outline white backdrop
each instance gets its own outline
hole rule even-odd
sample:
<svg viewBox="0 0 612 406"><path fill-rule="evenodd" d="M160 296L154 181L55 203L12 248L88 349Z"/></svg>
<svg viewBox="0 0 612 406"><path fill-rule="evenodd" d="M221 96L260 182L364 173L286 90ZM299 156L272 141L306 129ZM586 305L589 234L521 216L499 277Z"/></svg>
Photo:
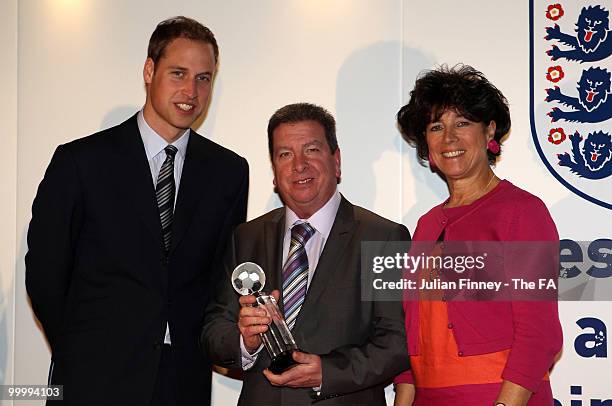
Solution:
<svg viewBox="0 0 612 406"><path fill-rule="evenodd" d="M343 170L342 191L350 200L413 229L419 216L447 196L446 187L439 178L417 164L413 150L401 141L393 117L408 95L418 72L440 63L465 62L482 71L510 100L513 127L496 174L540 196L549 207L563 239L586 240L611 237L612 219L610 211L576 197L553 178L538 157L531 138L529 116L529 3L504 0L475 0L467 1L335 0L185 1L172 3L160 0L1 0L0 5L0 138L3 152L0 167L3 195L0 205L0 384L38 384L45 383L50 353L30 309L24 285L25 240L32 199L56 145L119 123L139 109L145 99L141 73L148 39L157 21L179 14L192 16L211 28L220 43L220 64L208 117L198 131L247 158L252 172L248 215L251 219L280 204L273 192L265 129L272 111L291 102L308 101L328 107L337 118ZM582 358L574 349L574 339L584 331L575 322L584 317L593 317L612 327L612 310L609 303L561 303L565 338L564 353L552 376L555 397L565 406L572 400L612 399L609 377L612 361L607 358ZM213 405L235 405L241 383L218 375L214 379ZM582 386L582 395L570 395L570 386ZM600 186L611 187L609 180Z"/></svg>

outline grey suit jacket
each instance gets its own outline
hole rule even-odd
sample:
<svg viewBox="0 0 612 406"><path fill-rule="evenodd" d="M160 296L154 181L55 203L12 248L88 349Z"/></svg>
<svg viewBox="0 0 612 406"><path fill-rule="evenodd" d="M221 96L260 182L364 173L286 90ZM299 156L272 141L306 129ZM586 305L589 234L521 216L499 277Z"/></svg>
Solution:
<svg viewBox="0 0 612 406"><path fill-rule="evenodd" d="M321 394L317 397L311 390L273 387L261 372L269 365L270 360L265 350L261 351L254 366L244 373L244 380L239 405L293 406L308 405L314 401L322 406L346 404L359 405L385 405L384 388L393 377L409 367L402 306L397 302L367 302L361 300L361 241L395 241L410 240L410 235L405 226L390 221L362 208L352 205L343 197L330 234L320 258L305 300L292 331L301 350L321 356L323 381ZM231 286L229 276L237 264L248 261L257 263L264 269L267 278L265 292L281 288L282 246L285 211L282 207L237 227L229 243L224 264L226 275L217 290L216 299L208 306L200 344L213 362L224 367L241 369L241 357L237 321L239 309L238 296Z"/></svg>

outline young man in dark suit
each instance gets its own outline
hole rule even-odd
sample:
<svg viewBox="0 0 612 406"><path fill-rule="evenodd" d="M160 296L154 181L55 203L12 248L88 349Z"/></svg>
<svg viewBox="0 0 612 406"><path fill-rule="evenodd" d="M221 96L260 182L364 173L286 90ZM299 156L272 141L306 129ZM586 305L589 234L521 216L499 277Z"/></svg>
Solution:
<svg viewBox="0 0 612 406"><path fill-rule="evenodd" d="M185 17L176 17L160 23L152 34L143 73L147 95L143 110L117 126L58 147L50 163L33 204L26 259L26 284L35 314L41 322L52 351L50 383L64 386L64 405L143 405L210 405L211 363L198 349L198 336L205 307L217 278L215 271L226 241L234 227L245 220L248 188L248 164L243 158L190 130L190 126L207 108L218 57L218 47L212 32L196 21Z"/></svg>
<svg viewBox="0 0 612 406"><path fill-rule="evenodd" d="M225 367L243 369L245 373L239 405L294 406L309 405L314 401L321 405L385 405L384 387L395 375L409 367L401 302L361 301L361 241L406 241L411 238L406 228L350 203L336 190L340 175L340 151L337 144L334 117L321 107L305 103L284 106L271 117L268 127L269 148L274 174L274 184L285 205L238 227L230 240L224 263L226 279L221 281L215 301L209 305L201 338L202 346L212 361ZM261 308L251 307L255 300L253 296L238 297L230 283L230 276L235 266L244 262L256 262L266 273L266 291L280 290L279 304L301 352L292 354L297 365L277 376L268 370L269 356L262 348L259 334L267 330L270 320Z"/></svg>

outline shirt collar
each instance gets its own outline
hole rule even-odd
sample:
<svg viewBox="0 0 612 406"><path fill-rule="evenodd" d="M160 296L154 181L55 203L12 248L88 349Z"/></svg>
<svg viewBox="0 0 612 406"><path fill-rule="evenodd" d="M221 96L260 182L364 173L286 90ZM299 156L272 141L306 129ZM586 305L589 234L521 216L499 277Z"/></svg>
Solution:
<svg viewBox="0 0 612 406"><path fill-rule="evenodd" d="M307 222L317 231L327 239L333 225L341 200L341 196L338 190L336 190L330 199L316 212L309 219L301 219L287 206L285 206L286 210L285 223L285 233L287 233L296 222Z"/></svg>
<svg viewBox="0 0 612 406"><path fill-rule="evenodd" d="M149 126L144 117L143 110L140 110L137 116L137 120L138 126L145 149L147 158L148 161L163 151L166 146L169 145L164 139ZM171 144L178 149L178 152L184 160L186 154L186 150L190 134L190 129L187 129L178 139Z"/></svg>

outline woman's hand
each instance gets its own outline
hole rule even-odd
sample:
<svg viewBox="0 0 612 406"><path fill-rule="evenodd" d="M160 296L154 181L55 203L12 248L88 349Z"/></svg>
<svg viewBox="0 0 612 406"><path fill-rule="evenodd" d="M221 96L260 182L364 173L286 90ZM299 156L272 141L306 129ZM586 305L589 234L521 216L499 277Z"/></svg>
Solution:
<svg viewBox="0 0 612 406"><path fill-rule="evenodd" d="M525 388L519 385L509 381L503 381L502 387L500 393L497 398L496 402L502 403L507 406L525 406L529 400L532 394L532 392Z"/></svg>
<svg viewBox="0 0 612 406"><path fill-rule="evenodd" d="M395 386L395 395L394 406L410 406L413 404L415 393L415 386L412 384L404 383L400 383Z"/></svg>

